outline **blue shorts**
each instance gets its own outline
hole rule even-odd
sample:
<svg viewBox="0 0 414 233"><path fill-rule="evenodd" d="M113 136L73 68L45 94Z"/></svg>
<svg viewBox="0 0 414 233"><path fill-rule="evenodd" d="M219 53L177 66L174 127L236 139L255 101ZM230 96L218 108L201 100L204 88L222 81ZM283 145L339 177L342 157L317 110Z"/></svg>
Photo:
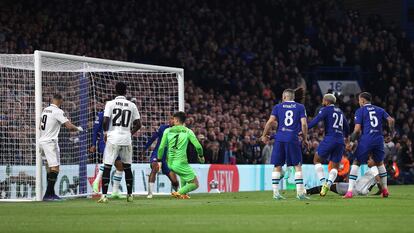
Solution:
<svg viewBox="0 0 414 233"><path fill-rule="evenodd" d="M164 155L161 161L162 165L161 169L163 174L168 175L170 172L170 170L166 161L166 156ZM157 162L157 152L158 151L154 150L151 155L150 161L151 163L153 162Z"/></svg>
<svg viewBox="0 0 414 233"><path fill-rule="evenodd" d="M301 147L299 143L291 142L281 142L275 141L274 146L272 151L271 162L273 164L276 166L282 166L286 163L287 166L294 166L298 165L302 163L302 154Z"/></svg>
<svg viewBox="0 0 414 233"><path fill-rule="evenodd" d="M328 142L324 140L319 144L319 146L317 152L319 156L325 160L331 161L335 163L339 163L341 160L344 153L345 147L346 146L342 143L334 142Z"/></svg>
<svg viewBox="0 0 414 233"><path fill-rule="evenodd" d="M384 144L377 144L373 145L368 143L364 143L363 142L359 143L354 154L354 156L359 163L363 164L367 164L369 154L372 153L372 157L375 162L383 162L383 161L385 157L384 148Z"/></svg>

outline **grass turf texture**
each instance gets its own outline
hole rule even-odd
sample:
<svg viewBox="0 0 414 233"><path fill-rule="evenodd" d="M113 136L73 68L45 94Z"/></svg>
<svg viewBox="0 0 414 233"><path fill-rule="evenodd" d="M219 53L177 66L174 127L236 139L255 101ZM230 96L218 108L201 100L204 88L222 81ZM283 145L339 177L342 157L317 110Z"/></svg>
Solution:
<svg viewBox="0 0 414 233"><path fill-rule="evenodd" d="M67 200L60 202L22 203L0 203L0 232L52 232L56 233L67 232L159 232L167 233L202 232L330 232L414 232L414 186L390 186L391 198L385 199L376 196L358 197L346 201L336 194L330 193L324 198L314 195L310 201L300 201L295 199L295 193L291 191L283 193L288 200L276 201L271 198L271 192L253 192L210 194L194 194L190 200L178 200L167 197L156 197L149 199L142 197L137 197L133 203L127 203L125 199L113 200L106 204L97 204L96 200L86 199Z"/></svg>

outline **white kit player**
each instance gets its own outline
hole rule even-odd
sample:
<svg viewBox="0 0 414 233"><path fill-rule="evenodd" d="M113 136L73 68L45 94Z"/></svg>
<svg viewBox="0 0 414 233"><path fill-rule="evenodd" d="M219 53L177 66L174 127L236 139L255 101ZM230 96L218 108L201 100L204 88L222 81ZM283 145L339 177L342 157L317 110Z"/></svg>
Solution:
<svg viewBox="0 0 414 233"><path fill-rule="evenodd" d="M379 177L379 173L378 169L375 165L374 167L374 162L371 158L368 162L369 169L365 172L365 174L357 179L355 183L355 187L352 192L354 196L361 195L359 196L364 196L368 195L372 188L378 183ZM342 196L343 195L347 192L349 185L349 183L343 182L336 182L338 183L334 183L330 188L330 192L331 191L338 194ZM320 190L321 190L322 186L318 186L306 190L306 193L309 195L315 194L319 194Z"/></svg>
<svg viewBox="0 0 414 233"><path fill-rule="evenodd" d="M117 97L112 100L107 102L105 107L103 125L104 137L106 144L103 157L104 169L102 177L102 195L98 203L104 203L108 202L107 195L108 187L110 180L110 172L117 157L119 156L123 165L127 190L127 202L133 201L132 192L133 178L131 169L132 157L132 141L131 137L141 128L140 115L136 106L133 102L127 100L125 96L127 88L126 84L122 82L118 82L115 86Z"/></svg>
<svg viewBox="0 0 414 233"><path fill-rule="evenodd" d="M47 173L47 189L43 198L44 201L53 200L57 200L61 198L55 194L54 186L56 182L59 173L60 157L60 151L58 143L58 137L62 123L67 129L74 131L83 131L82 127L77 127L70 122L65 115L63 110L60 109L60 107L63 102L63 97L59 94L54 94L51 105L44 109L41 115L39 144L41 156L47 161L46 167Z"/></svg>

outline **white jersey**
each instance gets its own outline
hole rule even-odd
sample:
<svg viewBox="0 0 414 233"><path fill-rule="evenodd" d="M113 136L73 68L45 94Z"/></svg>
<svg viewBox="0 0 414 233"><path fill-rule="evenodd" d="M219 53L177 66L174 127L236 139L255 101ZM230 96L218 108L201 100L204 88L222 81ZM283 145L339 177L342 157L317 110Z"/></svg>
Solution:
<svg viewBox="0 0 414 233"><path fill-rule="evenodd" d="M41 115L40 132L40 137L39 142L46 142L54 140L58 141L58 136L60 131L61 125L67 122L68 120L64 114L64 111L60 109L60 108L53 104L49 105L51 106L46 107L43 111Z"/></svg>
<svg viewBox="0 0 414 233"><path fill-rule="evenodd" d="M366 195L368 194L370 190L369 189L370 187L376 184L375 176L378 175L378 171L377 167L373 166L375 167L370 168L365 174L358 179L356 180L355 187L355 191L360 195Z"/></svg>
<svg viewBox="0 0 414 233"><path fill-rule="evenodd" d="M118 145L131 145L131 126L134 121L140 119L140 115L137 108L135 104L130 101L126 100L125 96L118 96L113 100L107 102L105 108L104 113L104 117L110 117L109 127L107 135L107 139L111 144Z"/></svg>

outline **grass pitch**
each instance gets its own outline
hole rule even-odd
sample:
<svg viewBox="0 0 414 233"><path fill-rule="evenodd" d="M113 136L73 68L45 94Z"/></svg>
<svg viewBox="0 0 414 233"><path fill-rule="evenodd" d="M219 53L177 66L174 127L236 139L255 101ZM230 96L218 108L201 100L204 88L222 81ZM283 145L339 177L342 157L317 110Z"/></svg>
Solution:
<svg viewBox="0 0 414 233"><path fill-rule="evenodd" d="M178 200L167 197L157 197L149 200L143 197L137 197L133 203L128 203L124 200L112 200L107 204L97 204L96 200L88 199L70 200L59 202L25 203L0 203L0 232L52 232L56 233L69 232L148 232L179 233L190 232L194 233L211 232L344 232L364 233L373 232L414 232L414 186L390 186L390 198L384 199L376 196L360 197L349 200L344 200L338 195L330 193L325 197L313 196L311 201L300 201L295 199L295 193L290 191L283 194L289 199L281 201L276 201L271 198L271 192L255 192L208 194L194 194L190 200Z"/></svg>

